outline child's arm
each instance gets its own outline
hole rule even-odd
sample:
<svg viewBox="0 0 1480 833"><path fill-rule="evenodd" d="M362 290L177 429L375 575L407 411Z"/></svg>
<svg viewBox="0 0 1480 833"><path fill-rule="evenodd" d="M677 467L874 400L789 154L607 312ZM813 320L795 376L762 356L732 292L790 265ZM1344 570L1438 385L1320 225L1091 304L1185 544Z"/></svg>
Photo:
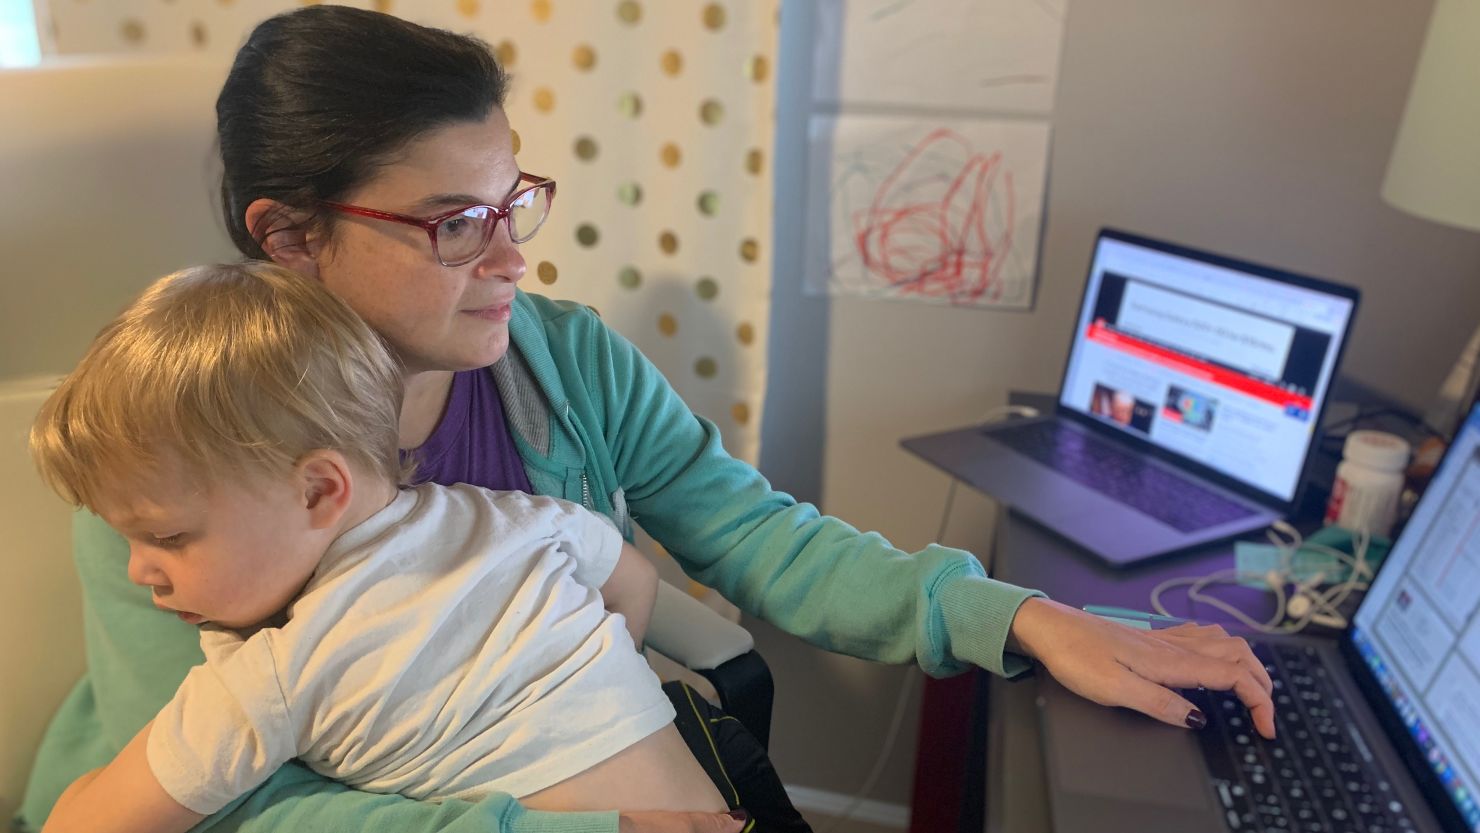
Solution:
<svg viewBox="0 0 1480 833"><path fill-rule="evenodd" d="M658 575L655 567L642 553L630 544L623 542L618 560L610 576L600 589L607 611L623 614L635 644L640 651L654 607L657 590Z"/></svg>
<svg viewBox="0 0 1480 833"><path fill-rule="evenodd" d="M125 747L112 762L79 778L62 794L47 820L42 833L134 833L184 833L206 817L184 808L164 790L150 768L147 758L147 744L152 725L152 720Z"/></svg>

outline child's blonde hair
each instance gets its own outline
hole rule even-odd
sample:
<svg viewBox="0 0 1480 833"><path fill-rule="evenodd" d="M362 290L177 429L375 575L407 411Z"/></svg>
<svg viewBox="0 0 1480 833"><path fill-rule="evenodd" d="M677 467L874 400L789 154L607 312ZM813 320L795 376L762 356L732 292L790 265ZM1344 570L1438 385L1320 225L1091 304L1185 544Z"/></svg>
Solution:
<svg viewBox="0 0 1480 833"><path fill-rule="evenodd" d="M81 361L44 404L30 432L31 451L44 480L70 503L95 509L104 489L129 488L120 478L156 470L166 452L185 465L186 475L205 483L227 477L287 472L304 453L317 449L337 450L353 462L398 481L404 473L398 455L398 423L403 391L401 368L380 338L345 304L313 280L267 262L192 267L159 279L97 336Z"/></svg>

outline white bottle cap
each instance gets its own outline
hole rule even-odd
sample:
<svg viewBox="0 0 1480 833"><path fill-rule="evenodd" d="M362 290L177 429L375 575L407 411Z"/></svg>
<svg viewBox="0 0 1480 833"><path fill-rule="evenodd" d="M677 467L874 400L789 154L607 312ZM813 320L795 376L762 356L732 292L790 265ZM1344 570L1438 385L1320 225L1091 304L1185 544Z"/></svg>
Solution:
<svg viewBox="0 0 1480 833"><path fill-rule="evenodd" d="M1402 471L1408 462L1410 451L1409 443L1400 437L1386 432L1371 430L1354 430L1349 433L1345 441L1343 452L1343 458L1357 464L1380 470L1397 472Z"/></svg>

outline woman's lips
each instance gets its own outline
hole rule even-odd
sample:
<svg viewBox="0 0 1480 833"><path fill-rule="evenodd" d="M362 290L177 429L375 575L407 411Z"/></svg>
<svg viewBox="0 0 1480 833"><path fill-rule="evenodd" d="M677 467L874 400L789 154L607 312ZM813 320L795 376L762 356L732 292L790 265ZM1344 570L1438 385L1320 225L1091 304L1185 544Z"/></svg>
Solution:
<svg viewBox="0 0 1480 833"><path fill-rule="evenodd" d="M488 321L503 322L509 321L512 315L512 303L508 303L472 310L466 310L465 313Z"/></svg>

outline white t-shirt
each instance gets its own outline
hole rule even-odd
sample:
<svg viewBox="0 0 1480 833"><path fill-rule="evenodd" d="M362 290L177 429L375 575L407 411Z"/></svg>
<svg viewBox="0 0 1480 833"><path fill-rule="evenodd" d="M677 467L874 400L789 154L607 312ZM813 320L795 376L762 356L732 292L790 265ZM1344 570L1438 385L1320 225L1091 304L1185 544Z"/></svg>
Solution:
<svg viewBox="0 0 1480 833"><path fill-rule="evenodd" d="M674 710L625 628L624 617L605 611L598 589L612 573L622 540L606 520L571 503L514 492L429 484L402 491L389 506L336 539L282 625L245 634L206 625L200 634L206 661L191 672L155 720L147 748L150 766L164 789L181 805L207 815L254 788L292 757L328 777L364 790L425 799L476 799L492 791L525 796L596 765L673 721Z"/></svg>

